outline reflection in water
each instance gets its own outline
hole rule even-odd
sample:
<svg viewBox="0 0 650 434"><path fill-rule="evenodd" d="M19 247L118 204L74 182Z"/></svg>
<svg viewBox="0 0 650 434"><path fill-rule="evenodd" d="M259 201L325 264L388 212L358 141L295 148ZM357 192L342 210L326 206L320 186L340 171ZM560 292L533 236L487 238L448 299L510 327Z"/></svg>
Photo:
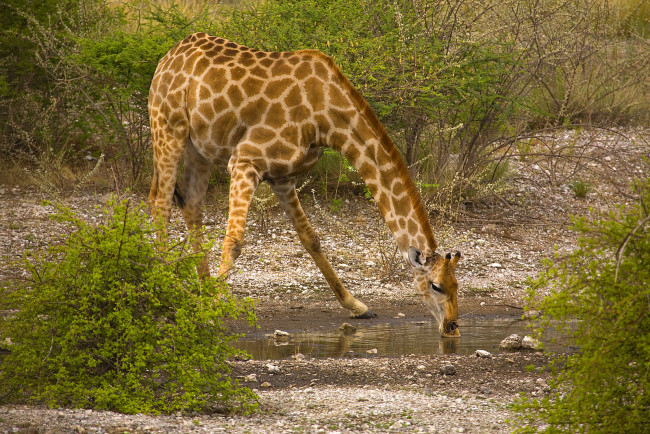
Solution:
<svg viewBox="0 0 650 434"><path fill-rule="evenodd" d="M462 336L457 338L443 338L439 335L438 326L432 321L406 322L395 324L379 324L367 327L359 326L355 333L350 334L336 328L326 332L306 332L292 333L289 342L276 342L272 336L254 335L247 336L236 343L236 347L245 350L255 359L286 359L298 353L317 358L338 357L366 357L369 350L376 349L378 355L385 356L443 354L473 354L478 348L495 353L503 352L498 347L501 340L513 333L530 334L526 323L515 318L464 317L462 323ZM546 346L550 351L558 351L560 347Z"/></svg>
<svg viewBox="0 0 650 434"><path fill-rule="evenodd" d="M461 338L459 337L451 337L449 338L441 338L439 343L440 353L443 354L454 354L458 352L458 348L459 342Z"/></svg>

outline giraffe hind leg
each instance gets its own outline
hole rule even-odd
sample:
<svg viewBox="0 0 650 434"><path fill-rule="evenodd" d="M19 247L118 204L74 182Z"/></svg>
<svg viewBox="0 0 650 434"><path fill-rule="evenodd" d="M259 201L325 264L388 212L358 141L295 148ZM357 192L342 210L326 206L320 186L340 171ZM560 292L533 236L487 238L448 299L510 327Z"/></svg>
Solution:
<svg viewBox="0 0 650 434"><path fill-rule="evenodd" d="M204 255L196 270L203 279L209 276L209 253L205 248L203 241L202 223L203 219L203 203L209 181L212 165L212 163L206 159L200 154L191 141L189 141L186 146L184 156L184 166L181 183L175 186L173 196L175 201L181 210L189 232L191 236L192 245L195 252L203 252Z"/></svg>
<svg viewBox="0 0 650 434"><path fill-rule="evenodd" d="M152 142L154 158L154 170L150 192L148 201L152 211L152 216L155 224L162 226L158 233L158 239L163 241L167 238L169 221L171 213L171 206L173 200L179 162L186 144L184 140L178 139L174 134L174 132L161 128L152 131Z"/></svg>

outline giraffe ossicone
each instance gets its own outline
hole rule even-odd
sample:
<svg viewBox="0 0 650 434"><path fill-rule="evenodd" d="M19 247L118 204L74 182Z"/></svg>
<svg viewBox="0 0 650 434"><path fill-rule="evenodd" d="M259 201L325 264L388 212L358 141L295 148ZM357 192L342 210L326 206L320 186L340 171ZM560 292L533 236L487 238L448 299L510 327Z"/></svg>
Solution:
<svg viewBox="0 0 650 434"><path fill-rule="evenodd" d="M267 181L293 224L302 243L320 269L340 303L356 317L373 317L368 307L351 295L343 285L321 249L319 239L301 207L295 188L296 177L314 167L325 146L338 151L356 168L371 192L407 263L411 266L416 290L439 324L442 336L460 336L458 329L457 284L454 271L461 254L442 256L436 252L437 244L424 206L400 153L369 105L329 57L315 50L288 52L266 52L252 49L218 37L197 32L177 44L160 60L152 81L149 97L149 110L154 160L154 170L149 200L154 218L162 220L166 228L169 221L172 198L176 195L189 231L195 234L195 243L199 246L202 224L203 202L213 165L226 166L231 176L228 220L218 275L227 275L241 250L247 214L256 188L260 182ZM208 257L197 269L203 277L209 274ZM182 157L184 169L176 190L179 163Z"/></svg>

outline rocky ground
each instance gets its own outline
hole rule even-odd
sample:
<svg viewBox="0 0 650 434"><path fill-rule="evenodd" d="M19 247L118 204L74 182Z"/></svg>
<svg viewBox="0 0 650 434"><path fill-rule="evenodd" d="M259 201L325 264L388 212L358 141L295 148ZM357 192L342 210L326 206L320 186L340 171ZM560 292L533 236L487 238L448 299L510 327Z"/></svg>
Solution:
<svg viewBox="0 0 650 434"><path fill-rule="evenodd" d="M233 361L233 374L259 393L261 411L251 416L200 414L159 416L127 415L89 410L51 409L35 406L0 406L0 432L351 432L368 431L449 432L508 432L517 426L509 406L520 393L535 397L546 393L548 375L542 368L550 355L532 350L505 352L490 348L491 357L452 354L387 356L379 352L362 357L313 358L299 354L283 360ZM461 251L464 257L458 267L460 328L462 334L463 320L481 316L520 318L523 312L527 278L542 270L541 259L575 247L575 235L568 230L571 215L587 214L590 207L603 211L631 200L629 180L649 174L642 157L648 155L648 131L556 132L531 144L530 156L511 158L509 188L493 193L490 200L468 201L455 211L456 220L433 219L441 251ZM359 328L374 324L432 320L412 290L407 270L394 255L394 248L373 204L349 193L336 202L303 190L306 211L321 237L322 245L349 290L379 315L373 320L350 320L340 307L288 223L262 190L250 213L246 243L231 282L234 293L258 299L259 333L272 333L276 328L292 333L319 330L335 331L345 321ZM41 203L43 193L14 179L4 179L0 187L0 253L6 261L27 249L43 246L57 233L57 226L47 218L53 208ZM106 190L74 194L65 201L90 221L101 217L97 207L107 200ZM208 230L215 231L225 228L226 203L221 190L211 191L205 217ZM577 179L592 184L586 199L577 198L569 185ZM183 224L178 213L173 218L173 230L182 233ZM243 324L232 324L236 331L251 332Z"/></svg>

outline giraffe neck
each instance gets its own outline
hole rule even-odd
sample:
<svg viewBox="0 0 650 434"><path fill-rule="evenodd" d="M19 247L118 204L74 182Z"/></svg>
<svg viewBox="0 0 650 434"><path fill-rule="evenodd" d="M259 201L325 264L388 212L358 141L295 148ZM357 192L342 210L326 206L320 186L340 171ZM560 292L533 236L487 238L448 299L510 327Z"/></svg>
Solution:
<svg viewBox="0 0 650 434"><path fill-rule="evenodd" d="M346 157L357 170L371 192L383 217L392 233L403 256L407 258L409 247L416 247L428 257L435 252L437 245L426 211L417 188L411 178L407 167L400 153L383 126L362 96L345 80L346 89L356 107L348 113L351 132L345 136L330 132L327 136L328 144Z"/></svg>

